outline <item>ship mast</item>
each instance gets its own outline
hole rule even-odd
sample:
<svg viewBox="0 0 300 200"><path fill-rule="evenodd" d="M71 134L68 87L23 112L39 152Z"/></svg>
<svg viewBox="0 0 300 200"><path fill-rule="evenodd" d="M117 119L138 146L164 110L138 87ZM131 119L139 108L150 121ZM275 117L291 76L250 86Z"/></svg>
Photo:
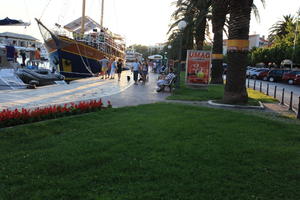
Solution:
<svg viewBox="0 0 300 200"><path fill-rule="evenodd" d="M82 11L81 26L81 34L84 35L85 30L84 32L85 28L83 27L85 27L84 23L85 25L85 8L86 0L83 0Z"/></svg>
<svg viewBox="0 0 300 200"><path fill-rule="evenodd" d="M101 29L103 27L103 23L104 9L104 0L102 0L101 13L101 17L100 21Z"/></svg>

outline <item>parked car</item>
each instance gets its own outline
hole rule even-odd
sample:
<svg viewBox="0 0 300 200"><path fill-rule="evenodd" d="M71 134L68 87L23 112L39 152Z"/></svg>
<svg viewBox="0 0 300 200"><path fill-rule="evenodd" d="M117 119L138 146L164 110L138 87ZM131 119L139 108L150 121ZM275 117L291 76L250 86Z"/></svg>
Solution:
<svg viewBox="0 0 300 200"><path fill-rule="evenodd" d="M257 70L257 68L251 67L248 66L246 72L246 76L249 77L250 77L251 72Z"/></svg>
<svg viewBox="0 0 300 200"><path fill-rule="evenodd" d="M270 70L268 69L267 69L264 71L259 72L256 78L257 79L266 81L267 80L267 76Z"/></svg>
<svg viewBox="0 0 300 200"><path fill-rule="evenodd" d="M294 84L299 84L300 86L300 75L296 75L295 79L294 80Z"/></svg>
<svg viewBox="0 0 300 200"><path fill-rule="evenodd" d="M291 85L294 84L294 81L297 75L300 75L300 71L290 71L292 72L285 73L282 78L282 80L287 82L287 83Z"/></svg>
<svg viewBox="0 0 300 200"><path fill-rule="evenodd" d="M250 71L249 76L251 77L249 78L257 79L258 76L261 72L268 71L270 70L266 68L260 68L258 69L257 69L253 71L254 70Z"/></svg>
<svg viewBox="0 0 300 200"><path fill-rule="evenodd" d="M274 69L270 71L269 72L267 76L267 80L271 82L280 81L282 81L283 74L291 71L292 70L278 69Z"/></svg>

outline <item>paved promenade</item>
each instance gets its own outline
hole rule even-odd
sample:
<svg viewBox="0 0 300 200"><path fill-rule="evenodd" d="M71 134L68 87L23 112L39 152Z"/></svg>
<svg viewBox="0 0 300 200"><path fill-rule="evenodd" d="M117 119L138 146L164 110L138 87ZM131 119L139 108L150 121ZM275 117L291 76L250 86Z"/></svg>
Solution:
<svg viewBox="0 0 300 200"><path fill-rule="evenodd" d="M130 71L123 71L121 81L117 81L117 77L111 80L103 80L98 77L91 78L74 81L69 84L57 85L52 85L41 87L34 89L3 90L0 90L0 110L6 109L23 108L29 108L42 107L50 105L61 104L73 102L102 98L105 104L108 99L112 102L113 107L117 107L142 104L151 103L164 100L169 93L158 93L155 91L157 75L151 73L149 81L145 85L141 83L138 85L133 85L132 75ZM131 80L127 82L127 76L131 76Z"/></svg>
<svg viewBox="0 0 300 200"><path fill-rule="evenodd" d="M205 102L174 101L166 100L166 97L170 95L169 91L157 93L156 90L156 86L157 74L150 73L149 80L146 84L139 83L138 85L133 85L132 75L130 71L124 71L122 74L122 78L120 82L116 78L112 80L103 80L98 77L91 78L74 81L69 84L59 85L52 85L41 87L34 89L3 90L0 90L0 111L4 109L27 108L45 107L51 105L59 105L72 102L77 102L101 98L105 105L109 99L114 108L127 106L131 106L159 102L163 102L182 103L197 106L201 106L214 107ZM260 112L269 112L278 113L282 115L295 115L295 113L288 111L288 107L277 104L265 104L265 109ZM131 77L131 81L127 81L127 76Z"/></svg>

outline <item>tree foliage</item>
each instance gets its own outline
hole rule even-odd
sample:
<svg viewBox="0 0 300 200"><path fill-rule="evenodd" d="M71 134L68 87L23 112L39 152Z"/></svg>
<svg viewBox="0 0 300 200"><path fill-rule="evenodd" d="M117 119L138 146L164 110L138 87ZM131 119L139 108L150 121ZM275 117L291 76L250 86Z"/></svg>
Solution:
<svg viewBox="0 0 300 200"><path fill-rule="evenodd" d="M291 17L291 15L282 16L284 20L279 21L272 26L269 38L271 38L272 43L271 47L257 48L252 49L249 55L251 65L256 65L254 64L262 62L266 65L270 63L275 63L278 67L284 59L289 59L296 63L300 64L300 36L299 32L296 32L296 28L297 22L294 17ZM294 46L294 41L295 42L295 49Z"/></svg>
<svg viewBox="0 0 300 200"><path fill-rule="evenodd" d="M172 15L173 23L170 25L168 42L167 46L170 45L172 46L172 49L168 50L168 56L174 58L178 57L178 51L180 48L180 37L184 38L183 39L182 45L182 51L183 59L185 59L186 51L188 49L203 49L205 45L204 40L205 42L205 36L207 32L207 25L208 27L207 21L210 17L209 12L210 12L211 0L178 0L173 3L176 5L176 9ZM178 23L183 20L187 21L187 26L181 34L177 27Z"/></svg>

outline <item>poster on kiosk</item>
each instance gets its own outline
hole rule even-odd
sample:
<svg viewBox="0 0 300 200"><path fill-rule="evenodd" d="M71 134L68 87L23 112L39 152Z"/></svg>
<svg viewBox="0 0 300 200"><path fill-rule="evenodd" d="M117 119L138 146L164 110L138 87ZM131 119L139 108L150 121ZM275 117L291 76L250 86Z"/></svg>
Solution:
<svg viewBox="0 0 300 200"><path fill-rule="evenodd" d="M199 85L208 84L209 82L210 73L211 57L211 51L193 50L189 50L187 51L186 70L186 84L189 85Z"/></svg>

